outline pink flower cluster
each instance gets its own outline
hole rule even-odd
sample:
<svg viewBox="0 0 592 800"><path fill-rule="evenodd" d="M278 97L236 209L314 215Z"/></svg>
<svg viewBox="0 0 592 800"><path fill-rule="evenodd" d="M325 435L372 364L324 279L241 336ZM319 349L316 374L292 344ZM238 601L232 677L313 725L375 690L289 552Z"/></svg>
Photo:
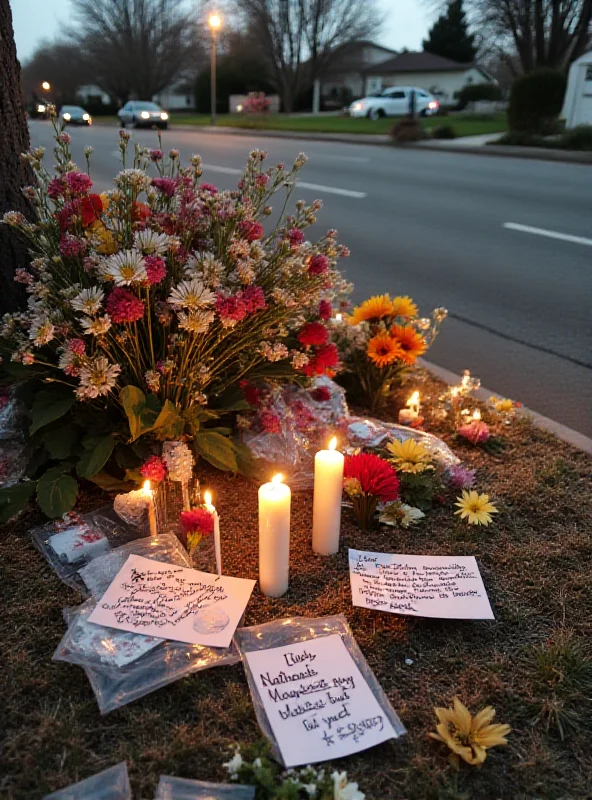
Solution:
<svg viewBox="0 0 592 800"><path fill-rule="evenodd" d="M87 193L92 187L92 181L86 173L76 172L67 172L64 177L66 185L71 193L78 195Z"/></svg>
<svg viewBox="0 0 592 800"><path fill-rule="evenodd" d="M288 237L291 249L297 249L305 240L305 235L299 228L293 228L288 231Z"/></svg>
<svg viewBox="0 0 592 800"><path fill-rule="evenodd" d="M144 304L134 293L124 288L116 287L112 291L108 297L106 303L106 309L113 322L118 323L130 323L140 320L144 315Z"/></svg>
<svg viewBox="0 0 592 800"><path fill-rule="evenodd" d="M259 222L252 220L242 220L238 226L239 231L243 238L250 242L261 239L264 232L263 226Z"/></svg>
<svg viewBox="0 0 592 800"><path fill-rule="evenodd" d="M164 462L160 457L153 455L146 460L140 469L140 472L143 477L151 481L161 482L166 476L166 466Z"/></svg>
<svg viewBox="0 0 592 800"><path fill-rule="evenodd" d="M144 259L144 264L148 279L148 283L151 285L155 285L161 282L166 277L166 265L164 260L157 256L146 256Z"/></svg>
<svg viewBox="0 0 592 800"><path fill-rule="evenodd" d="M316 276L324 274L329 270L329 260L324 254L317 254L312 257L308 265L308 273L311 275Z"/></svg>
<svg viewBox="0 0 592 800"><path fill-rule="evenodd" d="M266 303L264 293L260 286L249 286L244 291L240 291L235 295L226 295L223 293L218 293L216 303L216 309L222 321L229 321L240 322L249 314L253 313L266 308Z"/></svg>
<svg viewBox="0 0 592 800"><path fill-rule="evenodd" d="M321 319L326 321L330 319L332 315L332 306L330 302L326 300L320 300L318 312Z"/></svg>
<svg viewBox="0 0 592 800"><path fill-rule="evenodd" d="M83 255L87 248L87 241L68 233L64 233L60 239L59 248L61 255L65 257L77 257Z"/></svg>
<svg viewBox="0 0 592 800"><path fill-rule="evenodd" d="M300 343L305 346L318 346L325 345L328 340L328 333L327 329L322 323L316 322L310 322L305 324L298 334L297 338Z"/></svg>
<svg viewBox="0 0 592 800"><path fill-rule="evenodd" d="M175 192L177 185L177 180L170 178L152 178L152 185L160 191L167 197L172 198Z"/></svg>

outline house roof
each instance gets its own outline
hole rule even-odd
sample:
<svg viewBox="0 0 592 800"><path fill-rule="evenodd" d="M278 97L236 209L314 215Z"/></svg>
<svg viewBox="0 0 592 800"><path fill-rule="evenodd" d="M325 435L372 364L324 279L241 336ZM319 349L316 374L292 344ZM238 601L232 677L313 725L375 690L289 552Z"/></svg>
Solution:
<svg viewBox="0 0 592 800"><path fill-rule="evenodd" d="M406 52L398 55L393 58L369 67L366 71L367 74L387 74L409 72L441 72L464 71L475 65L468 63L461 63L427 52Z"/></svg>

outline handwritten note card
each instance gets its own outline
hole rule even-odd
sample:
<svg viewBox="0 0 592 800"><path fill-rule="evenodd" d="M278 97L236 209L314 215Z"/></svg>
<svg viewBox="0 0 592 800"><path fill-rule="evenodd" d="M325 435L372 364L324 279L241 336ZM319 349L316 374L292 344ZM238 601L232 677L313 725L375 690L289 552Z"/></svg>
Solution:
<svg viewBox="0 0 592 800"><path fill-rule="evenodd" d="M495 619L474 557L406 555L367 552L349 549L349 562L353 605L393 613L438 618L469 619Z"/></svg>
<svg viewBox="0 0 592 800"><path fill-rule="evenodd" d="M177 641L223 648L228 647L250 597L255 581L211 574L160 562L131 554L89 617L90 622L109 627Z"/></svg>
<svg viewBox="0 0 592 800"><path fill-rule="evenodd" d="M345 756L368 748L397 736L385 712L370 689L339 635L334 634L275 648L245 653L265 711L287 767L309 764Z"/></svg>

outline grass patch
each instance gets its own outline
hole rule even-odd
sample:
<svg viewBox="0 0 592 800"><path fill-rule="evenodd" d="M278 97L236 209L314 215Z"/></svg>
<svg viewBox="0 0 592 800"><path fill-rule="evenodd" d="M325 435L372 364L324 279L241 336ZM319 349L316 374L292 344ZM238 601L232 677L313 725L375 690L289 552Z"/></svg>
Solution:
<svg viewBox="0 0 592 800"><path fill-rule="evenodd" d="M440 434L477 473L477 488L490 494L500 510L493 525L483 530L461 529L464 535L457 539L458 523L451 507L436 506L421 524L408 530L375 529L362 536L346 511L343 516L341 551L331 558L311 555L312 494L293 494L290 591L283 599L266 599L255 590L246 611L246 626L292 615L317 616L344 613L371 668L409 731L405 737L331 764L326 769L345 769L371 800L488 800L492 798L552 800L589 797L592 784L592 754L590 750L589 699L592 693L589 641L592 610L592 492L592 465L589 458L521 419L501 430L506 446L503 453L490 454L479 448L460 448L429 406L445 387L422 372L415 374L389 410L392 419L414 389L421 391L427 429ZM101 718L82 668L50 660L64 631L61 608L81 603L80 595L62 584L30 543L27 531L40 520L32 511L2 531L0 545L3 663L0 678L3 746L0 757L0 795L3 800L33 800L126 759L135 797L152 798L160 773L216 781L226 778L222 765L233 743L253 742L261 737L240 664L196 674ZM493 622L431 620L382 614L351 606L347 547L390 552L476 556L496 618ZM508 747L493 749L482 769L463 767L457 775L450 770L445 749L426 737L435 724L433 705L448 706L456 693L473 713L487 704L497 708L497 721L512 725ZM200 479L214 487L221 516L224 565L227 574L257 579L257 485L200 466ZM81 498L83 511L103 504L106 496L91 490ZM482 405L483 419L493 422Z"/></svg>

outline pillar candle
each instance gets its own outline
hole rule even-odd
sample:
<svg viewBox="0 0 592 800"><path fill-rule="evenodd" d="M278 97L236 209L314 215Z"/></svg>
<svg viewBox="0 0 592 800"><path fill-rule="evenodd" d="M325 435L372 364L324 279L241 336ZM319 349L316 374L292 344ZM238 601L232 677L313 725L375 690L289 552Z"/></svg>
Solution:
<svg viewBox="0 0 592 800"><path fill-rule="evenodd" d="M315 553L326 555L337 553L339 549L341 514L341 506L343 487L344 455L336 450L336 437L329 442L329 449L317 452L315 456L312 548Z"/></svg>
<svg viewBox="0 0 592 800"><path fill-rule="evenodd" d="M261 592L266 596L275 597L282 596L287 591L289 583L290 518L291 491L282 481L282 475L275 475L271 482L262 485L258 491L259 507L259 580Z"/></svg>
<svg viewBox="0 0 592 800"><path fill-rule="evenodd" d="M213 515L214 521L214 533L213 531L215 548L216 566L217 574L221 576L222 572L221 543L220 536L219 516L217 510L211 503L212 497L211 492L207 491L204 494L204 499L207 510Z"/></svg>
<svg viewBox="0 0 592 800"><path fill-rule="evenodd" d="M150 534L152 536L158 536L158 531L157 526L153 490L152 492L150 481L146 480L143 486L142 492L146 498L147 502L148 517Z"/></svg>

